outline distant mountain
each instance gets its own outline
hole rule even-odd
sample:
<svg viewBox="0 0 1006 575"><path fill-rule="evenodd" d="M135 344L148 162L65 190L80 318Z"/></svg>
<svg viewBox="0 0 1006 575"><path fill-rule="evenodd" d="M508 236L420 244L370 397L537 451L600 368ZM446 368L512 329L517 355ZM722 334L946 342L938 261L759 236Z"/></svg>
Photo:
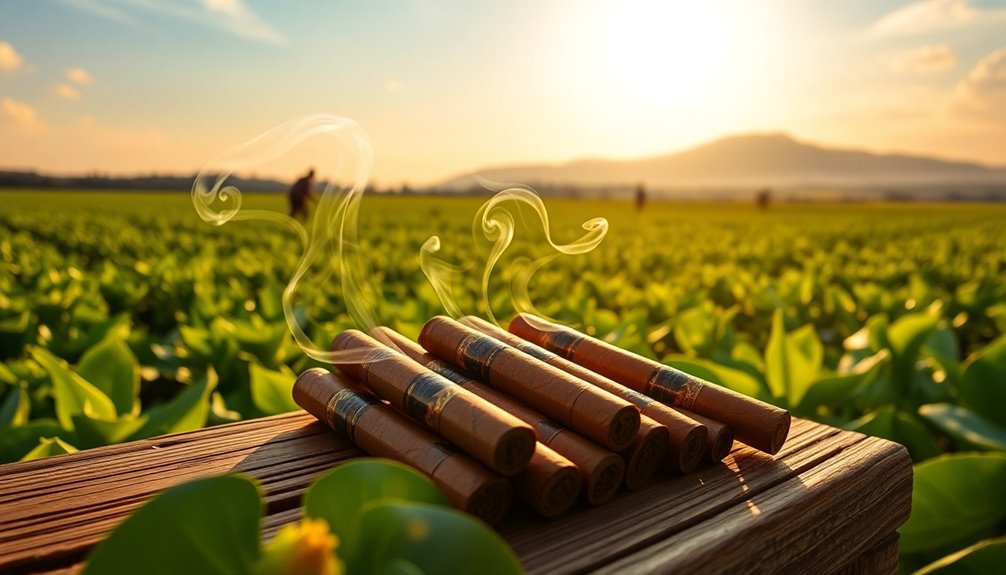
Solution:
<svg viewBox="0 0 1006 575"><path fill-rule="evenodd" d="M937 187L941 188L994 189L1006 188L1006 168L906 154L880 154L860 150L829 147L796 140L787 134L772 133L731 136L680 152L631 160L584 159L556 165L532 164L481 169L473 172L491 181L505 183L523 183L544 189L589 188L619 191L643 182L650 190L661 191L708 189L805 188L861 188L897 190ZM436 188L451 191L469 190L478 183L470 174L447 180Z"/></svg>

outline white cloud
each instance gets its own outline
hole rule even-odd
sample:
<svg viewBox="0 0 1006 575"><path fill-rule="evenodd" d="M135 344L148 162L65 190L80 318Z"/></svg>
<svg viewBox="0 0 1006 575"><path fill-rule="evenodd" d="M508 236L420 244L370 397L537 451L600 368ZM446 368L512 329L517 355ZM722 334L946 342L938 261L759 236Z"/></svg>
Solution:
<svg viewBox="0 0 1006 575"><path fill-rule="evenodd" d="M17 125L26 128L34 129L44 127L38 118L34 109L29 105L25 103L5 97L0 102L0 111L3 115L11 120Z"/></svg>
<svg viewBox="0 0 1006 575"><path fill-rule="evenodd" d="M14 48L10 43L5 41L0 43L0 71L14 71L20 68L23 63L23 58Z"/></svg>
<svg viewBox="0 0 1006 575"><path fill-rule="evenodd" d="M981 59L970 72L966 78L957 86L955 96L959 109L967 114L985 121L1006 122L1006 48L1000 48Z"/></svg>
<svg viewBox="0 0 1006 575"><path fill-rule="evenodd" d="M94 79L92 75L83 68L76 67L66 71L66 78L69 82L80 85L90 85L94 83Z"/></svg>
<svg viewBox="0 0 1006 575"><path fill-rule="evenodd" d="M166 0L62 0L70 7L125 24L134 25L139 24L139 18L143 13L161 15L187 21L198 25L227 31L233 35L265 43L280 44L286 42L286 37L258 15L241 0L201 0L197 3Z"/></svg>
<svg viewBox="0 0 1006 575"><path fill-rule="evenodd" d="M876 35L887 36L918 35L960 28L999 23L1006 23L1006 9L984 9L973 6L969 0L921 0L893 11L874 23L871 30Z"/></svg>
<svg viewBox="0 0 1006 575"><path fill-rule="evenodd" d="M926 74L943 71L954 67L956 63L956 54L948 45L929 45L902 52L892 57L890 61L891 68L896 71Z"/></svg>
<svg viewBox="0 0 1006 575"><path fill-rule="evenodd" d="M54 93L61 98L68 100L76 100L80 98L80 92L74 87L67 84L59 84L54 87Z"/></svg>

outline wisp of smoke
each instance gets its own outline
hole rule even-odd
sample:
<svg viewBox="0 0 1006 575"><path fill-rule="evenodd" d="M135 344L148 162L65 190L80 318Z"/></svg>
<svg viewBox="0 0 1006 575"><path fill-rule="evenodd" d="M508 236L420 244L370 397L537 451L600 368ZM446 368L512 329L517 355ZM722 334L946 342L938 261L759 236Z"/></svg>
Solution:
<svg viewBox="0 0 1006 575"><path fill-rule="evenodd" d="M294 119L274 128L222 154L210 162L197 174L192 187L192 200L198 214L205 222L221 226L231 221L254 220L276 223L290 229L301 241L302 251L294 271L282 294L282 305L286 321L294 339L305 354L317 360L334 364L380 360L371 353L364 358L358 350L333 351L319 348L309 337L295 315L293 303L299 286L313 268L311 279L325 285L330 277L337 276L348 314L360 330L370 333L377 324L373 309L379 291L367 281L366 262L359 246L357 225L360 203L369 177L373 155L369 139L361 127L351 120L333 115L317 114ZM520 207L529 207L541 223L547 243L557 252L533 261L518 262L511 289L515 310L544 317L531 302L527 285L537 270L559 255L583 254L594 249L606 235L609 223L603 218L593 218L583 223L584 234L572 243L558 244L552 238L547 211L540 197L529 187L518 185L500 185L478 178L484 187L497 192L477 212L473 225L473 236L477 245L487 239L491 244L481 278L481 301L489 320L498 324L490 305L489 285L492 273L501 256L513 242L516 228L514 214L506 207L515 206L519 217L524 217ZM235 171L254 169L289 153L297 146L312 138L325 139L333 153L327 160L330 173L348 167L353 175L353 183L344 188L329 180L320 196L310 230L292 217L270 210L242 210L242 193L236 186L224 184ZM419 254L421 269L432 285L446 312L455 319L467 314L458 305L452 291L454 279L468 268L447 263L435 255L441 248L440 238L434 234L422 246ZM395 347L388 339L385 344Z"/></svg>

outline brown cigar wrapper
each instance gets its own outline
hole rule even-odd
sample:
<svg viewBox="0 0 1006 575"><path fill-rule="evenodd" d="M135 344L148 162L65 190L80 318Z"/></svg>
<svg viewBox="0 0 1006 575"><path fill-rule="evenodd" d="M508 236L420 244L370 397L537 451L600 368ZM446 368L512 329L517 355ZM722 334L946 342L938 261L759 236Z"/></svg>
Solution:
<svg viewBox="0 0 1006 575"><path fill-rule="evenodd" d="M369 387L396 408L428 427L476 459L503 475L513 475L526 467L534 452L535 436L531 427L498 407L455 385L358 330L348 330L337 335L332 344L333 350L360 349L361 357L359 363L339 364L339 369Z"/></svg>
<svg viewBox="0 0 1006 575"><path fill-rule="evenodd" d="M733 446L734 436L732 429L728 426L722 423L686 410L680 410L683 414L700 422L708 429L708 437L705 452L705 459L713 464L723 460L731 451Z"/></svg>
<svg viewBox="0 0 1006 575"><path fill-rule="evenodd" d="M547 518L558 516L572 507L582 490L583 480L577 467L567 459L538 441L534 455L527 467L513 478L514 489L518 496L538 513Z"/></svg>
<svg viewBox="0 0 1006 575"><path fill-rule="evenodd" d="M685 473L694 469L701 461L706 450L707 431L701 423L658 401L577 364L475 316L467 316L460 321L485 334L495 338L525 353L625 400L635 405L641 414L666 427L668 434L666 461L672 471ZM633 465L627 458L627 486L630 481ZM638 433L633 445L640 443Z"/></svg>
<svg viewBox="0 0 1006 575"><path fill-rule="evenodd" d="M625 486L630 489L637 489L645 485L665 460L668 454L670 441L667 428L647 416L641 416L640 428L629 447L621 454L626 461Z"/></svg>
<svg viewBox="0 0 1006 575"><path fill-rule="evenodd" d="M372 395L359 389L347 379L319 368L314 368L303 372L294 385L293 394L295 402L322 422L344 435L364 451L373 456L389 458L409 465L429 476L451 504L490 523L497 523L509 510L512 496L510 483L493 473L466 455L455 450L438 437L382 403Z"/></svg>
<svg viewBox="0 0 1006 575"><path fill-rule="evenodd" d="M525 403L578 433L615 451L620 451L628 447L639 428L639 412L633 405L605 391L590 385L560 370L524 354L501 342L446 317L437 316L427 322L420 333L419 343L433 355L467 371L497 389Z"/></svg>
<svg viewBox="0 0 1006 575"><path fill-rule="evenodd" d="M625 465L622 457L570 431L557 426L542 414L524 405L510 397L486 385L472 379L455 367L432 356L416 343L388 328L377 328L381 333L389 338L399 350L415 361L429 368L455 383L499 407L532 426L539 441L573 463L579 471L582 478L584 498L592 505L603 503L613 496L624 479Z"/></svg>
<svg viewBox="0 0 1006 575"><path fill-rule="evenodd" d="M732 428L737 440L772 455L780 450L788 434L791 419L788 411L724 388L614 346L566 327L553 324L539 318L518 316L510 323L509 330L515 334L630 388L674 407L680 407L727 424ZM547 330L535 326L548 326Z"/></svg>

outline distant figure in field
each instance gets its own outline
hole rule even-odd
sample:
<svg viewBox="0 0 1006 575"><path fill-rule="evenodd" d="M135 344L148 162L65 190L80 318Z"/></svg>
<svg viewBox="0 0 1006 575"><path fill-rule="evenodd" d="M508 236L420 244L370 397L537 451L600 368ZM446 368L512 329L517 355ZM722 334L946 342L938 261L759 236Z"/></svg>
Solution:
<svg viewBox="0 0 1006 575"><path fill-rule="evenodd" d="M638 211L642 211L646 202L646 193L644 185L641 183L637 185L635 192L635 204Z"/></svg>
<svg viewBox="0 0 1006 575"><path fill-rule="evenodd" d="M298 179L291 187L288 192L288 196L290 204L290 216L294 218L298 218L302 215L305 220L308 218L307 200L314 199L312 187L313 188L314 171L312 167L306 175Z"/></svg>
<svg viewBox="0 0 1006 575"><path fill-rule="evenodd" d="M757 193L755 199L756 205L759 209L764 210L768 208L771 200L771 189L767 188L764 188Z"/></svg>

